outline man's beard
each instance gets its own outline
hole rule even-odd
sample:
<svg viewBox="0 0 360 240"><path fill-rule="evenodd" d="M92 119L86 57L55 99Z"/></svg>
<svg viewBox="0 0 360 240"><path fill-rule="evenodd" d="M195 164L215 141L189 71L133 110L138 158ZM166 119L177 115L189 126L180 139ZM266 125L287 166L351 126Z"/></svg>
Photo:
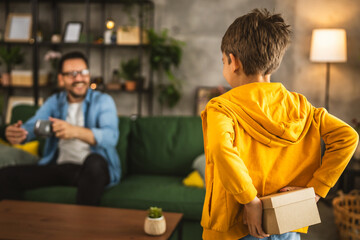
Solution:
<svg viewBox="0 0 360 240"><path fill-rule="evenodd" d="M87 89L84 94L78 94L74 92L71 90L69 90L69 94L74 98L77 99L81 99L85 97L87 92ZM77 83L73 83L72 86L76 86ZM86 82L82 82L80 83L84 83Z"/></svg>

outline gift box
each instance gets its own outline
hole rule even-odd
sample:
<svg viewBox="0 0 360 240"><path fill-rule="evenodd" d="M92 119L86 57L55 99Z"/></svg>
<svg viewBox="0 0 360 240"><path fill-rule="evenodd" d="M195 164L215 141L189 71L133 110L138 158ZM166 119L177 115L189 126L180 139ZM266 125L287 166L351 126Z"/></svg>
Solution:
<svg viewBox="0 0 360 240"><path fill-rule="evenodd" d="M33 74L31 70L13 70L11 73L11 84L12 86L25 87L29 87L33 86ZM44 86L47 84L48 80L48 75L46 71L40 69L38 77L39 81L38 82L39 86Z"/></svg>
<svg viewBox="0 0 360 240"><path fill-rule="evenodd" d="M139 45L140 43L140 28L137 26L127 26L125 27L119 27L117 30L116 41L118 45ZM142 42L143 44L147 44L148 42L146 31L143 30L142 33Z"/></svg>
<svg viewBox="0 0 360 240"><path fill-rule="evenodd" d="M317 224L321 222L315 198L315 193L313 188L307 188L298 190L284 192L270 195L260 198L263 205L263 228L266 233L271 234L280 234L295 230L312 225Z"/></svg>

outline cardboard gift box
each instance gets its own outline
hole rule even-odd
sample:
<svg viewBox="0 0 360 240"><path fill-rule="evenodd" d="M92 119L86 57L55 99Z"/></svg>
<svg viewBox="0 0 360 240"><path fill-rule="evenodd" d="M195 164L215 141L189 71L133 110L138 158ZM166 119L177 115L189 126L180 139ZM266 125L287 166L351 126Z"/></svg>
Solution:
<svg viewBox="0 0 360 240"><path fill-rule="evenodd" d="M263 205L263 228L266 233L271 234L280 234L295 230L312 225L317 224L321 222L315 198L315 193L313 188L305 188L303 189L279 193L270 195L260 198Z"/></svg>
<svg viewBox="0 0 360 240"><path fill-rule="evenodd" d="M140 43L140 28L137 26L127 26L125 27L119 27L117 30L116 40L118 45L139 45ZM142 43L147 45L148 41L147 35L145 30L143 30L142 33Z"/></svg>
<svg viewBox="0 0 360 240"><path fill-rule="evenodd" d="M33 86L33 75L32 71L28 70L13 70L11 73L11 85L14 86L25 87L29 87ZM44 70L40 70L39 73L39 80L38 82L39 86L44 86L47 84L48 80L48 75L46 71Z"/></svg>

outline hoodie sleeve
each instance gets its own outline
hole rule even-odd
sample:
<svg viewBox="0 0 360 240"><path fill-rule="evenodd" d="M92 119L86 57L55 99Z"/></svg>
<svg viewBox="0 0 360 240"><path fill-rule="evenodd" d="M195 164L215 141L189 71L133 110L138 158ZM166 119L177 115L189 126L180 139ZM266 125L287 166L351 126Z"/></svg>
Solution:
<svg viewBox="0 0 360 240"><path fill-rule="evenodd" d="M253 184L247 168L239 155L239 153L235 144L235 126L233 120L229 117L213 108L209 108L207 112L207 148L209 160L213 162L216 171L225 190L234 196L237 201L242 204L246 204L255 198L258 193Z"/></svg>
<svg viewBox="0 0 360 240"><path fill-rule="evenodd" d="M314 172L312 180L306 185L309 187L314 187L316 193L322 197L326 197L327 194L331 187L333 187L346 167L352 156L357 146L359 137L355 130L347 124L334 116L328 113L324 108L315 110L314 118L318 123L320 129L320 133L325 143L326 149L322 161L321 167Z"/></svg>

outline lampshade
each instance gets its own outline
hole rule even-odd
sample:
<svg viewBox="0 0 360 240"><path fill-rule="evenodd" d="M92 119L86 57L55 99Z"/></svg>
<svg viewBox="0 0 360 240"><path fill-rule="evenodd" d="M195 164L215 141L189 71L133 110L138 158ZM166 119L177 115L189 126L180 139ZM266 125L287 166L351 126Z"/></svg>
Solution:
<svg viewBox="0 0 360 240"><path fill-rule="evenodd" d="M310 60L314 62L347 62L346 37L346 31L343 29L314 29L312 33L312 37L310 55Z"/></svg>

